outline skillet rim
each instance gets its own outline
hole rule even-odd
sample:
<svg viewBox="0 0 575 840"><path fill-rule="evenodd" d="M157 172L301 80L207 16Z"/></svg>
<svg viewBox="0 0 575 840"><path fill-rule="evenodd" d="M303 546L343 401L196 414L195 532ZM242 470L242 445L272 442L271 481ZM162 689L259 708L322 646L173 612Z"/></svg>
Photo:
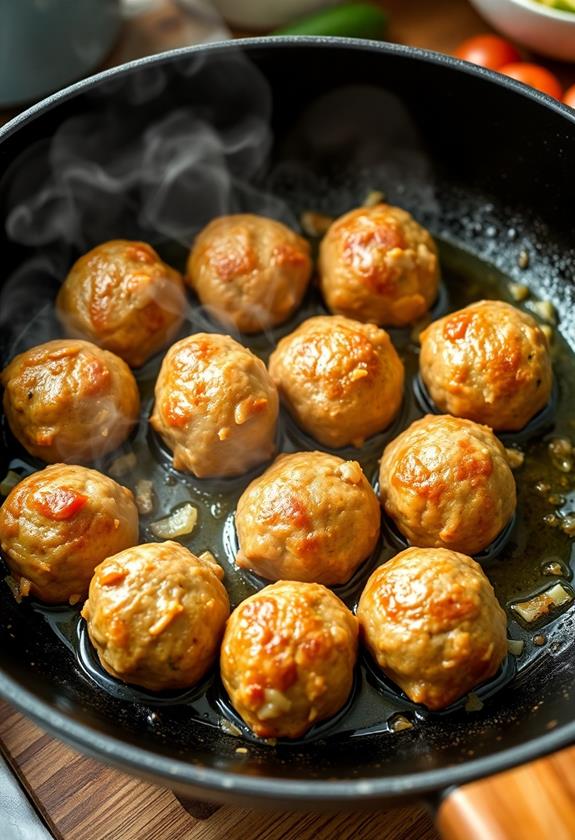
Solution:
<svg viewBox="0 0 575 840"><path fill-rule="evenodd" d="M335 781L262 778L198 766L181 759L170 758L99 732L85 724L73 721L3 672L0 664L0 696L58 738L85 753L135 774L162 779L167 784L193 791L208 798L245 800L255 796L261 801L282 801L287 804L333 804L334 800L345 805L428 794L494 774L542 756L575 742L575 721L514 747L451 767L379 778ZM83 79L49 96L20 113L0 129L0 144L18 131L21 127L60 104L103 82L150 65L162 65L196 53L262 49L289 49L295 46L376 52L407 57L425 64L443 65L464 74L481 78L536 102L560 115L575 125L575 111L562 103L513 79L442 53L386 42L346 38L306 36L266 36L194 45L134 60Z"/></svg>

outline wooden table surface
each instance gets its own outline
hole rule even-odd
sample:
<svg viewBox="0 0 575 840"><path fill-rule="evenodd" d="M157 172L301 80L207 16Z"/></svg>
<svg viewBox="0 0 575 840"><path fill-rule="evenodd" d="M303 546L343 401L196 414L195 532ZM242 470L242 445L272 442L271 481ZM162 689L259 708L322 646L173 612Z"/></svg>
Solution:
<svg viewBox="0 0 575 840"><path fill-rule="evenodd" d="M193 817L170 791L133 778L80 755L52 738L5 703L0 703L0 749L21 782L47 826L58 840L219 840L224 837L240 840L404 840L437 840L438 836L429 814L418 804L386 812L316 814L270 811L253 811L229 807L207 806ZM391 13L388 39L450 53L463 38L489 29L465 0L386 0L381 4ZM165 7L145 22L130 27L112 55L112 61L132 56L135 50L155 45L160 49L181 45L182 26L190 25L175 6L168 0ZM567 82L574 79L573 67L553 67ZM2 817L0 813L0 838L2 834Z"/></svg>

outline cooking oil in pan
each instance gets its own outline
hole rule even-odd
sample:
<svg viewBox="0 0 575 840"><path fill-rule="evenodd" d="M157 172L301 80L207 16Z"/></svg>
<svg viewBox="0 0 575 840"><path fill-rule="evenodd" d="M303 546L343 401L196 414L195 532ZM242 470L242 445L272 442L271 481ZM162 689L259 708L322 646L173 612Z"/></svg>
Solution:
<svg viewBox="0 0 575 840"><path fill-rule="evenodd" d="M505 435L505 445L519 448L525 461L515 474L518 488L518 513L511 527L480 559L501 603L507 607L510 636L525 643L519 658L510 654L495 678L477 688L475 712L485 704L497 703L499 691L529 672L538 656L560 631L561 618L553 614L544 629L531 630L515 621L509 604L559 580L566 584L571 575L572 540L566 523L575 522L575 470L566 455L562 461L553 455L550 441L572 436L574 412L566 382L575 381L575 358L557 331L552 344L556 391L554 405L526 434ZM166 449L147 424L153 401L153 386L162 360L156 357L137 373L142 396L142 418L138 431L121 451L135 453L135 464L117 479L134 489L139 479L152 480L153 509L141 518L141 540L155 541L151 524L188 501L198 509L198 522L192 534L179 540L197 554L209 549L223 566L232 607L266 584L263 579L235 567L236 540L234 514L239 497L253 476L262 472L266 465L241 478L201 480L173 471ZM127 705L143 714L149 730L169 740L172 724L215 727L230 735L261 745L234 712L215 672L189 691L155 694L121 683L102 670L77 608L53 608L31 602L18 608L27 611L40 634L48 625L70 657L70 664L90 691L103 693L122 709ZM344 709L334 718L317 725L301 740L284 745L289 749L346 735L355 738L386 732L391 734L433 725L434 718L464 713L466 697L437 716L410 702L363 654L358 665L353 693ZM435 318L482 298L501 298L515 304L507 277L467 252L440 241L443 287L432 314ZM417 386L418 354L417 329L391 329L390 333L406 367L405 399L397 419L387 431L367 441L361 450L348 447L337 454L359 460L370 481L377 482L378 459L385 444L425 412ZM387 522L382 541L347 584L336 588L337 594L354 610L369 573L401 548ZM292 330L308 316L326 313L316 293L311 291L298 314L278 330L243 341L265 360L279 337ZM295 426L291 418L281 416L277 447L284 451L323 448ZM19 447L3 425L4 444L14 455L9 466L22 475L43 467ZM97 466L108 472L117 455ZM202 328L219 330L207 321ZM197 330L197 323L182 333ZM6 587L3 598L11 599Z"/></svg>

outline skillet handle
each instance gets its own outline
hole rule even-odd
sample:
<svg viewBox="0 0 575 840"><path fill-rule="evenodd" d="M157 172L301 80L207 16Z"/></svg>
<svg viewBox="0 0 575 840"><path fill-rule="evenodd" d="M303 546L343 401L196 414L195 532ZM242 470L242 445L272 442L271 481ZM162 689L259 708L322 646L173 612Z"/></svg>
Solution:
<svg viewBox="0 0 575 840"><path fill-rule="evenodd" d="M485 779L462 786L447 793L436 815L436 823L443 840L532 840L573 840L575 836L575 746L547 757Z"/></svg>

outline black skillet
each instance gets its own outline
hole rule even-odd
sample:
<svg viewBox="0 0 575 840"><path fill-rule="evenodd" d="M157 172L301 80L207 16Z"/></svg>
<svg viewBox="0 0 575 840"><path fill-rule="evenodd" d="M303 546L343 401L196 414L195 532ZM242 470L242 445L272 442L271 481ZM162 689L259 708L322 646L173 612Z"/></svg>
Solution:
<svg viewBox="0 0 575 840"><path fill-rule="evenodd" d="M508 79L440 55L397 46L344 40L287 38L207 45L135 62L80 83L34 107L0 130L1 308L3 358L55 334L50 308L59 281L77 255L108 237L141 238L155 244L167 259L181 265L185 246L202 224L218 213L247 209L295 222L305 208L335 214L360 203L370 189L383 189L390 201L409 208L440 239L450 305L473 298L472 283L498 283L502 273L554 303L560 315L563 354L574 343L573 304L575 293L575 116L569 109ZM574 644L569 612L544 627L547 645L533 647L532 633L510 620L510 635L527 640L523 658L508 661L494 682L478 692L484 708L472 714L460 704L442 715L426 715L374 674L368 662L361 664L352 701L340 716L296 743L263 744L241 733L215 677L186 696L153 698L102 677L74 613L15 604L5 585L0 586L0 694L53 733L87 753L192 796L248 805L279 804L290 807L361 807L439 792L563 748L575 740L572 691L575 687ZM233 529L225 516L242 483L186 483L167 469L163 455L143 426L134 446L145 447L164 493L172 502L181 487L214 515L232 596L235 602L261 583L238 578L231 565ZM484 559L508 598L545 581L520 570L522 554L544 553L552 532L538 525L526 540L520 529L510 534L504 554ZM11 465L22 472L42 466L28 460L3 428L0 473ZM312 445L283 423L280 439L300 448ZM352 605L369 571L367 567L343 594ZM204 314L193 309L187 329L214 328ZM157 368L157 359L138 374L146 395ZM420 411L410 390L400 425ZM570 541L554 535L562 560L570 561ZM413 728L394 733L394 716L400 711ZM262 351L293 323L252 345ZM415 359L406 331L393 337ZM210 529L190 545L210 548ZM559 400L569 400L568 383L559 377ZM304 306L305 315L319 307L313 293ZM366 460L374 466L380 440ZM512 580L499 571L508 562Z"/></svg>

